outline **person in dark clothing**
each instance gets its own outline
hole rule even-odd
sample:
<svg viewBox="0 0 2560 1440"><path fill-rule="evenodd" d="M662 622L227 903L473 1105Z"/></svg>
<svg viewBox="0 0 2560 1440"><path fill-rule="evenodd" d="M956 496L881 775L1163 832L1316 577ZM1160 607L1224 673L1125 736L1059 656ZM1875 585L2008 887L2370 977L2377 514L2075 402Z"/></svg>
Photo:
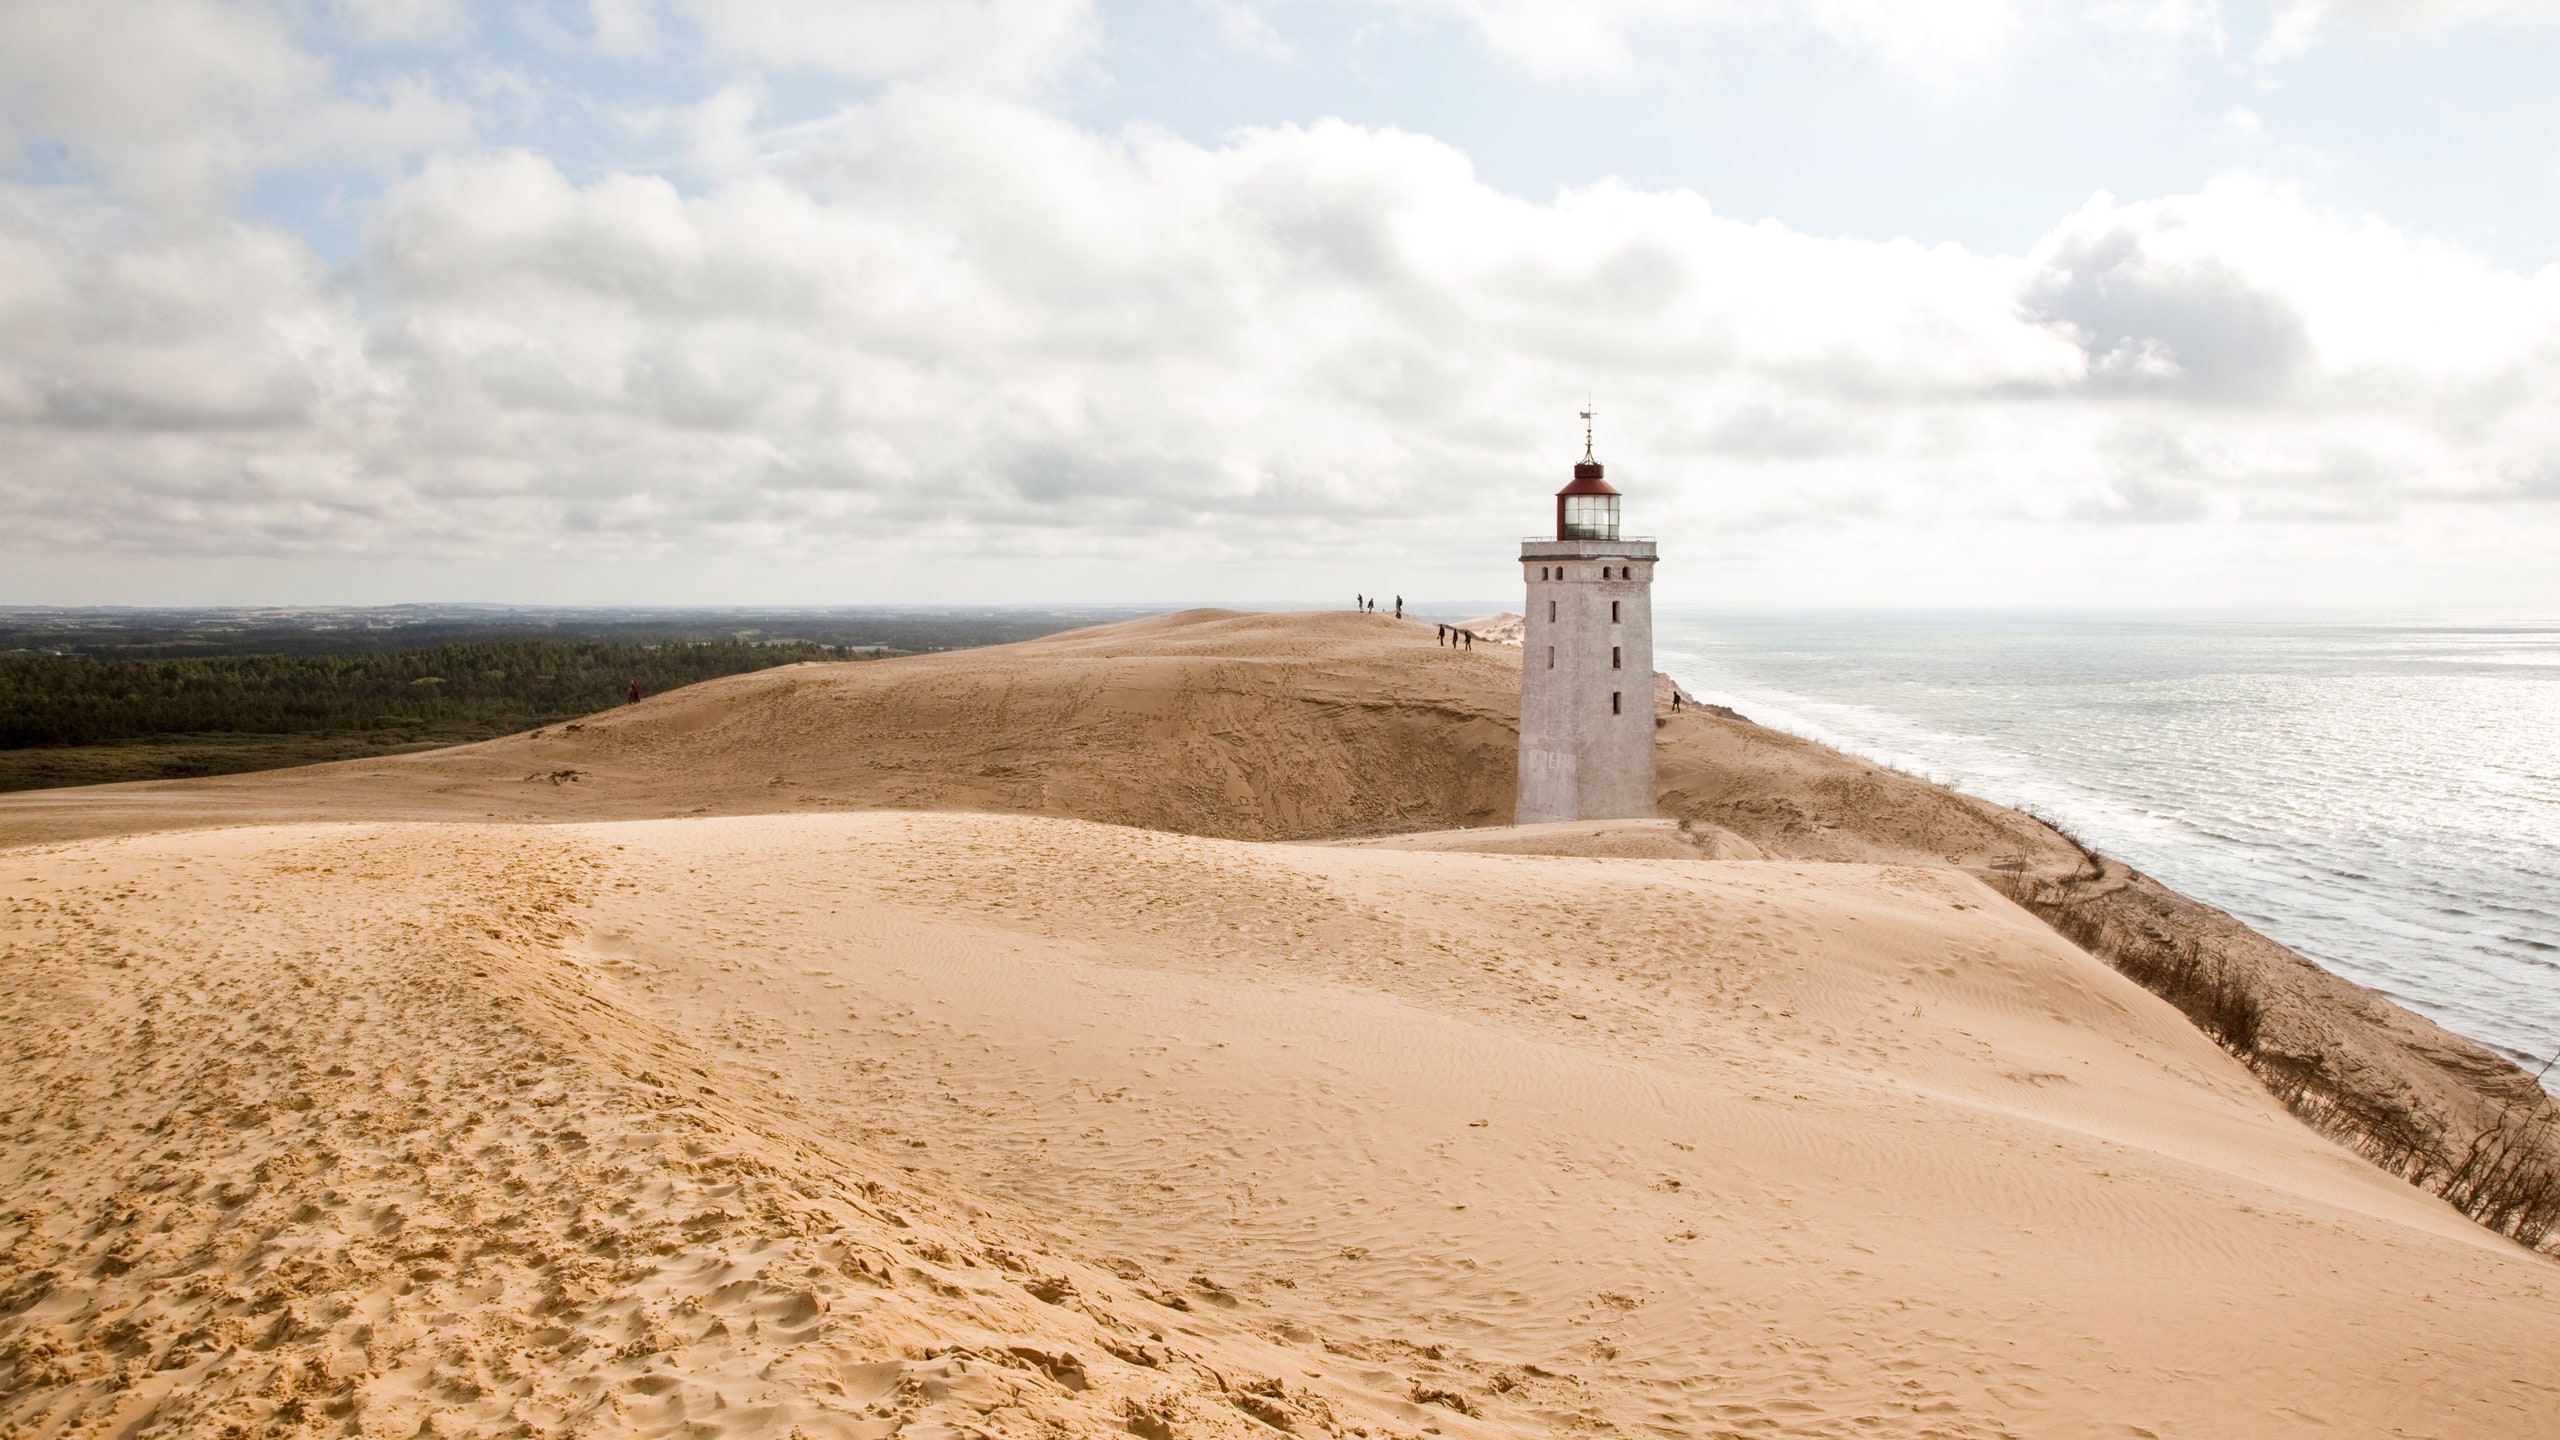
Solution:
<svg viewBox="0 0 2560 1440"><path fill-rule="evenodd" d="M1445 623L1435 625L1435 637L1436 643L1445 644L1447 637L1447 627Z"/></svg>
<svg viewBox="0 0 2560 1440"><path fill-rule="evenodd" d="M1464 641L1464 648L1471 651L1473 638L1472 630L1468 631L1460 631Z"/></svg>
<svg viewBox="0 0 2560 1440"><path fill-rule="evenodd" d="M1402 597L1399 595L1394 598L1394 612L1395 618L1402 619Z"/></svg>
<svg viewBox="0 0 2560 1440"><path fill-rule="evenodd" d="M635 703L643 698L643 691L638 681L635 679L629 682L627 693L627 703Z"/></svg>

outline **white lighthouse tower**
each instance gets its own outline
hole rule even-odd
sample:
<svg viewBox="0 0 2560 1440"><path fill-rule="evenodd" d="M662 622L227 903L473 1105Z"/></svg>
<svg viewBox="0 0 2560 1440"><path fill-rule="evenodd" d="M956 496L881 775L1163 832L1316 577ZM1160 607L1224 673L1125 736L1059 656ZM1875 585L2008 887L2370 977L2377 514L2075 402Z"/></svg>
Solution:
<svg viewBox="0 0 2560 1440"><path fill-rule="evenodd" d="M1556 494L1555 538L1526 538L1521 555L1527 593L1515 823L1652 816L1656 805L1650 588L1657 550L1653 539L1621 536L1621 494L1606 483L1591 446L1591 412L1586 411L1586 454L1570 484Z"/></svg>

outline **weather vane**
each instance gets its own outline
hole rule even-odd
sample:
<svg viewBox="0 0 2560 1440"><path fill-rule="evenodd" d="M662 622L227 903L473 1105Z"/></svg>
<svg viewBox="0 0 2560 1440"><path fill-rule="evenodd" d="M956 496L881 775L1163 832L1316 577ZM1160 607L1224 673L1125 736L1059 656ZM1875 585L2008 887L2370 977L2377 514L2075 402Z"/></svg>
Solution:
<svg viewBox="0 0 2560 1440"><path fill-rule="evenodd" d="M1586 408L1579 413L1586 425L1586 460L1593 460L1593 428L1592 423L1596 414L1596 407L1591 406L1586 401Z"/></svg>

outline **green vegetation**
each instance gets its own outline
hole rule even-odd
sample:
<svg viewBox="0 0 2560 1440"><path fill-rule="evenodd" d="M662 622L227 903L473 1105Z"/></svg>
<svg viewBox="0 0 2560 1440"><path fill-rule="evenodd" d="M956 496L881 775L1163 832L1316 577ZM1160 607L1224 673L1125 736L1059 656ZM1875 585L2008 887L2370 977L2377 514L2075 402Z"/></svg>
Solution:
<svg viewBox="0 0 2560 1440"><path fill-rule="evenodd" d="M861 653L818 643L719 641L658 644L507 639L331 654L263 654L163 659L98 659L52 654L0 654L0 790L223 773L403 751L491 738L620 704L635 680L648 695L715 677L801 661L863 658Z"/></svg>
<svg viewBox="0 0 2560 1440"><path fill-rule="evenodd" d="M486 739L507 731L428 729L357 734L327 732L275 735L177 736L79 746L50 746L0 751L0 792L229 774L401 753Z"/></svg>
<svg viewBox="0 0 2560 1440"><path fill-rule="evenodd" d="M715 641L802 642L862 649L921 653L1007 643L1150 612L1144 607L986 607L718 610L405 606L287 610L86 608L0 608L0 654L34 652L105 659L178 659L217 656L342 654L497 641L591 641L633 646Z"/></svg>
<svg viewBox="0 0 2560 1440"><path fill-rule="evenodd" d="M1003 644L1144 613L1144 607L918 607L672 609L402 605L379 607L177 609L0 607L0 791L222 774L389 754L487 739L592 712L621 702L632 680L650 694L714 677L807 659L837 660Z"/></svg>

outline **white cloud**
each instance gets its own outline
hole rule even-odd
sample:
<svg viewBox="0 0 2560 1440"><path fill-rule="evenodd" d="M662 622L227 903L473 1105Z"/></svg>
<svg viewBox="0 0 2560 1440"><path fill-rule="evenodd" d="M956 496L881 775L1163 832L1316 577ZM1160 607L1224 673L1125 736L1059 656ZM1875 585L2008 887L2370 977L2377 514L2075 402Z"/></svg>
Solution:
<svg viewBox="0 0 2560 1440"><path fill-rule="evenodd" d="M21 139L56 137L95 162L127 193L166 206L210 208L261 171L301 159L382 161L468 137L470 115L417 81L394 81L357 94L333 84L329 63L302 46L275 9L224 0L16 0L0 9L0 99Z"/></svg>
<svg viewBox="0 0 2560 1440"><path fill-rule="evenodd" d="M356 483L360 460L346 445L347 432L376 407L397 404L396 379L370 362L357 310L292 237L268 228L217 223L178 235L67 193L0 187L0 503L16 545L178 553L245 544L343 546L366 531L348 522L376 503Z"/></svg>
<svg viewBox="0 0 2560 1440"><path fill-rule="evenodd" d="M1087 0L938 0L924 5L907 0L670 0L692 21L715 54L747 64L782 70L814 70L863 79L933 79L1009 88L1044 77L1083 50L1089 40L1090 15Z"/></svg>
<svg viewBox="0 0 2560 1440"><path fill-rule="evenodd" d="M662 34L655 8L648 0L590 0L590 21L595 44L604 54L625 58L647 55L657 50L661 42Z"/></svg>
<svg viewBox="0 0 2560 1440"><path fill-rule="evenodd" d="M1140 565L1172 546L1192 565L1294 565L1411 545L1423 533L1511 527L1569 457L1570 412L1587 391L1602 399L1605 444L1651 526L1708 536L2035 531L2046 546L2074 526L2380 522L2436 504L2522 496L2560 467L2560 270L2529 277L2244 179L2148 202L2091 201L2024 257L1820 238L1718 215L1698 196L1603 185L1532 204L1481 184L1463 154L1430 138L1338 124L1251 130L1211 148L1146 130L1104 137L1020 104L948 91L900 91L852 114L785 172L744 171L699 194L633 173L576 181L529 153L444 157L389 194L356 277L333 279L278 232L225 225L178 244L111 210L21 189L0 214L0 496L16 544L149 553L513 557L553 564L650 555L787 568L855 554L978 568L1084 557Z"/></svg>
<svg viewBox="0 0 2560 1440"><path fill-rule="evenodd" d="M2220 0L2089 0L2085 13L2099 28L2120 33L2175 39L2193 37L2201 39L2217 52L2228 42Z"/></svg>
<svg viewBox="0 0 2560 1440"><path fill-rule="evenodd" d="M1408 11L1454 19L1472 29L1493 54L1529 74L1548 80L1613 76L1635 72L1648 42L1669 37L1798 26L1813 29L1846 47L1873 55L1886 65L1932 88L1942 87L2000 58L2021 24L2020 0L1947 0L1923 5L1882 0L1490 0L1378 0Z"/></svg>
<svg viewBox="0 0 2560 1440"><path fill-rule="evenodd" d="M2302 54L2328 34L2341 29L2409 33L2439 32L2468 27L2560 27L2560 0L2271 0L2271 25L2259 53L2262 60L2282 60Z"/></svg>
<svg viewBox="0 0 2560 1440"><path fill-rule="evenodd" d="M2219 54L2230 42L2222 0L1707 0L1371 0L1381 6L1454 20L1469 29L1492 54L1522 72L1547 81L1623 77L1640 73L1657 42L1796 28L1821 34L1845 49L1866 55L1922 90L1953 91L1992 76L2009 64L2032 33L2085 24L2112 40L2194 41ZM2280 61L2298 56L2341 28L2384 33L2427 33L2469 28L2560 28L2560 0L2271 0L2269 28L2258 49L2260 61Z"/></svg>
<svg viewBox="0 0 2560 1440"><path fill-rule="evenodd" d="M362 44L452 46L466 41L476 27L465 0L297 0L315 27L343 32Z"/></svg>
<svg viewBox="0 0 2560 1440"><path fill-rule="evenodd" d="M1147 128L1099 134L1014 97L1081 52L1084 6L1008 0L926 11L737 5L696 17L726 67L716 87L653 113L684 180L465 147L469 120L424 84L354 94L306 28L333 24L389 46L448 43L457 14L427 3L277 10L219 0L77 6L30 2L0 10L0 79L16 131L75 143L114 183L0 187L0 543L18 553L489 560L560 566L653 556L781 571L855 556L980 574L1066 564L1309 567L1511 530L1572 454L1570 412L1597 394L1606 451L1648 526L1724 547L1727 567L1827 556L1854 579L1919 546L2007 536L2042 563L2129 530L2221 537L2249 528L2428 526L2541 533L2560 473L2560 268L2531 275L2245 176L2149 200L2093 199L2022 254L1825 238L1720 214L1699 194L1601 183L1532 203L1480 182L1466 153L1423 135L1333 122L1245 130L1207 146ZM1555 10L1494 0L1433 0L1498 44L1605 68L1670 25L1814 26L1913 74L1994 63L2024 7L1615 3L1568 37ZM435 150L364 213L360 258L334 273L292 234L226 217L220 199L262 171L323 155L393 160ZM782 132L758 126L789 80L761 69L811 68L877 82L868 99ZM639 54L691 31L672 8L597 3L592 41ZM2165 34L2206 35L2212 7L2145 3L2106 22Z"/></svg>
<svg viewBox="0 0 2560 1440"><path fill-rule="evenodd" d="M1286 60L1293 57L1293 48L1269 22L1267 18L1252 0L1207 0L1218 17L1222 38L1232 47L1267 59Z"/></svg>
<svg viewBox="0 0 2560 1440"><path fill-rule="evenodd" d="M2191 350L2182 367L2194 377L2218 377L2240 391L2304 380L2306 402L2357 396L2366 388L2463 390L2517 378L2560 381L2541 372L2560 333L2560 268L2527 277L2500 270L2464 250L2407 234L2372 219L2324 213L2291 190L2233 176L2192 195L2120 205L2102 194L2056 229L2034 255L2041 272L2028 288L2031 304L2094 335L2121 321L2139 335Z"/></svg>

